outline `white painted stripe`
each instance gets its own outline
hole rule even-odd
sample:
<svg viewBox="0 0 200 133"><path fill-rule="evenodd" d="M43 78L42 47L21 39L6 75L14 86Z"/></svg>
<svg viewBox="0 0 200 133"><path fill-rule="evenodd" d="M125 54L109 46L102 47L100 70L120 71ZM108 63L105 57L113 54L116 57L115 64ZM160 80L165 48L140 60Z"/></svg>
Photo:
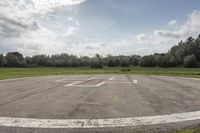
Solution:
<svg viewBox="0 0 200 133"><path fill-rule="evenodd" d="M25 77L23 78L18 78L10 79L6 79L0 80L0 82L11 81L15 81L28 79L32 78L34 77Z"/></svg>
<svg viewBox="0 0 200 133"><path fill-rule="evenodd" d="M83 79L62 79L54 81L55 82L71 82L82 81L86 81L95 79L97 77L91 77L93 78Z"/></svg>
<svg viewBox="0 0 200 133"><path fill-rule="evenodd" d="M138 80L133 80L133 83L136 84L138 83Z"/></svg>
<svg viewBox="0 0 200 133"><path fill-rule="evenodd" d="M102 82L96 85L76 85L80 82L76 83L78 82L73 82L75 83L64 85L67 87L68 86L81 87L98 87L102 86L102 85L107 83L110 84L132 84L132 82Z"/></svg>
<svg viewBox="0 0 200 133"><path fill-rule="evenodd" d="M114 77L109 78L111 79L107 79L110 80L114 80Z"/></svg>
<svg viewBox="0 0 200 133"><path fill-rule="evenodd" d="M130 80L126 79L115 79L117 78L113 79L112 81L119 82L126 82Z"/></svg>
<svg viewBox="0 0 200 133"><path fill-rule="evenodd" d="M82 82L84 81L77 81L75 82L74 82L70 84L66 84L65 86L73 86Z"/></svg>
<svg viewBox="0 0 200 133"><path fill-rule="evenodd" d="M78 87L97 87L99 86L93 85L73 85L71 86Z"/></svg>
<svg viewBox="0 0 200 133"><path fill-rule="evenodd" d="M100 87L102 85L106 83L104 82L100 82L102 83L97 84L96 87Z"/></svg>
<svg viewBox="0 0 200 133"><path fill-rule="evenodd" d="M65 119L67 120L61 119L38 119L20 118L0 117L0 126L11 127L16 127L35 128L100 128L119 127L126 127L145 126L159 124L176 123L190 121L196 120L200 120L200 111L196 111L198 112L178 113L179 114L164 115L155 116L139 117L121 118L109 119Z"/></svg>
<svg viewBox="0 0 200 133"><path fill-rule="evenodd" d="M116 84L124 84L122 83L127 84L131 84L133 82L109 82L111 81L105 83Z"/></svg>
<svg viewBox="0 0 200 133"><path fill-rule="evenodd" d="M96 78L97 77L93 77L88 79L86 80L92 80Z"/></svg>
<svg viewBox="0 0 200 133"><path fill-rule="evenodd" d="M57 80L53 82L66 82L67 79L60 79L62 80Z"/></svg>

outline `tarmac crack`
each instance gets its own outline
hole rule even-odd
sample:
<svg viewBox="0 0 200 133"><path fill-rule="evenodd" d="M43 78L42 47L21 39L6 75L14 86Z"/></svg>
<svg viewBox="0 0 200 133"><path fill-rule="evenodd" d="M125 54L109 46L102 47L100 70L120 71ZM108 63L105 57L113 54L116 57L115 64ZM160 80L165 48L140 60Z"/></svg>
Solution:
<svg viewBox="0 0 200 133"><path fill-rule="evenodd" d="M88 94L93 90L97 90L94 88L88 88L88 90L84 93L83 94L81 102L82 100L82 102L74 107L72 110L72 111L69 112L68 115L70 118L72 116L80 110L80 108L87 102L83 102L86 101L88 98Z"/></svg>
<svg viewBox="0 0 200 133"><path fill-rule="evenodd" d="M3 106L7 104L14 103L18 101L23 100L29 97L35 96L35 95L48 92L50 90L52 90L61 86L64 86L62 85L56 85L58 86L51 87L38 92L31 92L30 94L19 97L21 98L16 98L9 101L8 102L0 103L1 106Z"/></svg>

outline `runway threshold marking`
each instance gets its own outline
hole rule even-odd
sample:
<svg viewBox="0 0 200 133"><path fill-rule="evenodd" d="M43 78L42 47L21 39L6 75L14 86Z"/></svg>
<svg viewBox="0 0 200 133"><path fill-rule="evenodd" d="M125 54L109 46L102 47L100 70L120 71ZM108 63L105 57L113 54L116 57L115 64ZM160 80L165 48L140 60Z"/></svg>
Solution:
<svg viewBox="0 0 200 133"><path fill-rule="evenodd" d="M195 112L179 113L167 115L150 116L144 117L134 117L124 118L104 119L41 119L21 118L1 117L0 118L0 126L9 127L14 127L33 128L71 128L69 129L76 128L105 128L124 127L128 127L145 126L161 124L177 123L190 121L199 120L200 120L200 110Z"/></svg>

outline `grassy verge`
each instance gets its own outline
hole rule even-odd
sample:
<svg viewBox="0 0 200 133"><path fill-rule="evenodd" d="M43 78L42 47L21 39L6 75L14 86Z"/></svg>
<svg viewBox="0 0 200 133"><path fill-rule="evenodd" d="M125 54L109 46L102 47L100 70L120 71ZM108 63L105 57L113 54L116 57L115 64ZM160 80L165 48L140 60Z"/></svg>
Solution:
<svg viewBox="0 0 200 133"><path fill-rule="evenodd" d="M200 78L200 68L196 69L178 68L148 68L134 67L130 67L131 71L122 71L122 68L108 68L100 69L80 68L0 68L0 79L4 79L17 78L35 76L39 76L58 75L67 75L86 74L127 74L146 75L154 75L173 76L192 77L196 78Z"/></svg>
<svg viewBox="0 0 200 133"><path fill-rule="evenodd" d="M169 133L200 133L200 127L198 128L194 128L182 129L178 131L168 132Z"/></svg>

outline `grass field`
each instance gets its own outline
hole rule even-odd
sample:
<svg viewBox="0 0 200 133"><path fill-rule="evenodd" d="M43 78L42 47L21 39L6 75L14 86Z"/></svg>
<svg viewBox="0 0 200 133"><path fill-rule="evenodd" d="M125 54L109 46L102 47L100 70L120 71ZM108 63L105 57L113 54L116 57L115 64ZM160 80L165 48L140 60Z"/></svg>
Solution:
<svg viewBox="0 0 200 133"><path fill-rule="evenodd" d="M86 74L127 74L146 75L157 75L170 76L174 76L189 77L200 78L200 68L195 69L179 68L148 68L134 67L130 67L130 69L128 72L126 69L122 70L122 68L107 68L101 69L81 68L0 68L0 79L20 78L23 77L39 76L58 75L67 75Z"/></svg>
<svg viewBox="0 0 200 133"><path fill-rule="evenodd" d="M166 133L200 133L200 128L189 128L187 129L182 129L178 131L168 132Z"/></svg>

